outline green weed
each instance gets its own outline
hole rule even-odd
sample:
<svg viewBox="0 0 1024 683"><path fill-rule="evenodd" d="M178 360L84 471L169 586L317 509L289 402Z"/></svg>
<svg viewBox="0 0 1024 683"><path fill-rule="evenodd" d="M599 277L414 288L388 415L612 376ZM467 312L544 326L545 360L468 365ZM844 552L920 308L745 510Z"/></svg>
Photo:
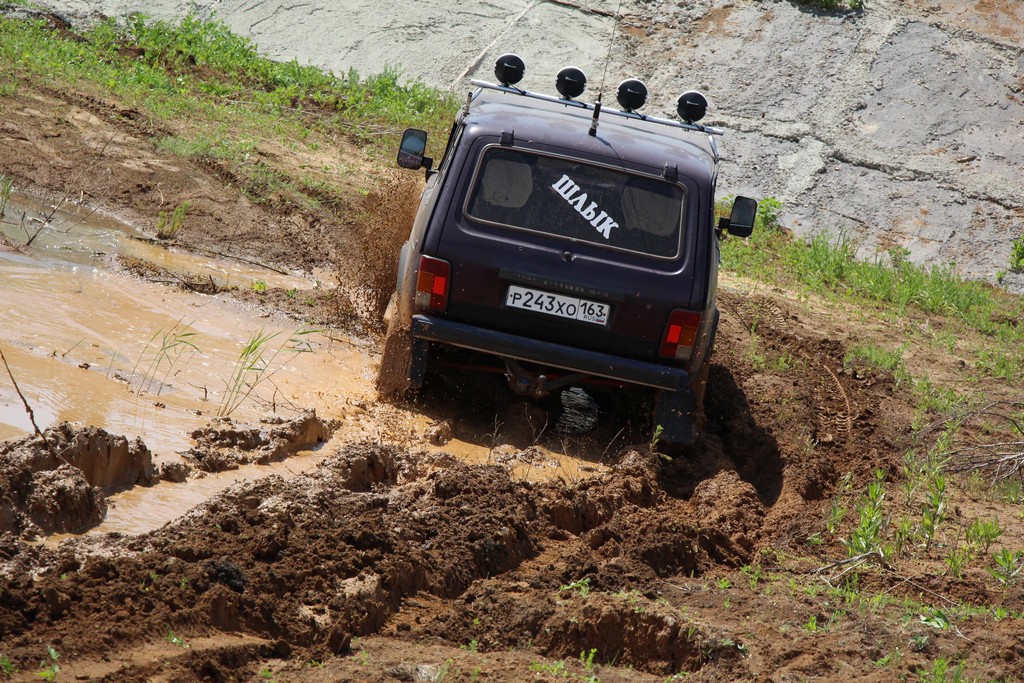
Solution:
<svg viewBox="0 0 1024 683"><path fill-rule="evenodd" d="M1011 244L1010 264L1010 269L1016 273L1024 272L1024 235L1013 240Z"/></svg>
<svg viewBox="0 0 1024 683"><path fill-rule="evenodd" d="M13 184L11 179L7 178L4 174L0 173L0 217L4 216L12 192Z"/></svg>
<svg viewBox="0 0 1024 683"><path fill-rule="evenodd" d="M877 668L885 668L891 666L898 666L902 660L903 652L899 647L895 647L894 651L872 662L873 665Z"/></svg>
<svg viewBox="0 0 1024 683"><path fill-rule="evenodd" d="M235 364L230 378L225 382L226 388L218 412L218 416L229 416L246 400L259 385L273 377L284 365L286 361L297 354L312 352L313 348L307 337L319 331L301 326L296 330L283 342L275 347L272 343L281 333L267 333L263 330L253 333L244 344Z"/></svg>
<svg viewBox="0 0 1024 683"><path fill-rule="evenodd" d="M919 621L923 624L939 630L948 630L952 628L952 623L947 614L938 609L932 609L926 614L919 615Z"/></svg>
<svg viewBox="0 0 1024 683"><path fill-rule="evenodd" d="M1000 584L1005 585L1015 582L1024 570L1024 552L1020 551L1011 551L1004 547L1000 552L993 554L992 558L995 566L986 569Z"/></svg>
<svg viewBox="0 0 1024 683"><path fill-rule="evenodd" d="M981 553L987 554L989 549L990 545L1002 535L1004 531L999 522L998 517L991 520L983 520L979 519L973 520L966 530L966 540L968 544L979 549Z"/></svg>
<svg viewBox="0 0 1024 683"><path fill-rule="evenodd" d="M914 671L920 683L960 683L969 679L965 677L965 663L962 659L956 665L951 667L951 661L941 658L934 661L929 669L919 668Z"/></svg>
<svg viewBox="0 0 1024 683"><path fill-rule="evenodd" d="M902 356L908 345L904 344L890 351L876 345L856 345L848 349L843 360L844 368L849 369L858 362L866 362L875 367L894 376L898 384L910 378L905 369Z"/></svg>
<svg viewBox="0 0 1024 683"><path fill-rule="evenodd" d="M39 670L35 674L37 677L47 681L55 681L60 671L58 662L60 655L51 645L47 645L47 659L42 660L39 665Z"/></svg>
<svg viewBox="0 0 1024 683"><path fill-rule="evenodd" d="M568 676L566 669L565 662L561 660L552 663L536 661L528 665L531 670L536 672L564 678Z"/></svg>
<svg viewBox="0 0 1024 683"><path fill-rule="evenodd" d="M744 565L740 570L742 574L746 577L749 583L751 590L756 590L760 581L763 579L762 567L759 565L752 567L748 565Z"/></svg>
<svg viewBox="0 0 1024 683"><path fill-rule="evenodd" d="M852 531L849 539L842 539L847 549L850 558L867 553L882 550L881 535L884 519L882 507L885 496L884 473L879 469L875 474L875 480L868 484L866 492L856 506L855 510L857 514L858 524Z"/></svg>
<svg viewBox="0 0 1024 683"><path fill-rule="evenodd" d="M858 243L846 233L834 237L823 231L807 240L796 239L783 232L758 225L751 236L745 239L727 239L721 244L723 268L756 279L807 289L820 295L838 297L851 302L873 301L890 308L902 318L908 310L949 317L954 330L977 332L997 338L1002 348L1015 350L1008 356L1019 357L1024 331L1012 322L1024 316L1024 303L980 282L966 281L958 276L953 264L922 266L909 261L907 250L898 248L870 259L858 259ZM777 219L780 209L776 201L766 205L767 197L760 206L768 207L768 213ZM728 198L716 204L716 213L728 211Z"/></svg>
<svg viewBox="0 0 1024 683"><path fill-rule="evenodd" d="M260 202L268 199L258 193L272 180L297 205L313 206L313 195L302 193L297 177L267 167L258 152L262 140L301 141L312 150L319 140L344 138L354 141L373 156L392 152L397 132L412 125L425 129L442 142L460 102L453 95L406 78L394 68L365 78L353 70L340 75L292 62L280 62L262 57L252 41L232 33L225 24L189 15L176 22L154 21L135 13L127 22L105 21L75 37L66 37L48 27L45 21L0 19L0 81L6 94L15 83L59 88L81 84L101 97L112 97L150 122L169 122L187 117L196 133L160 138L156 144L162 149L182 156L216 159ZM350 192L340 186L334 191L340 195Z"/></svg>
<svg viewBox="0 0 1024 683"><path fill-rule="evenodd" d="M948 574L952 577L957 579L962 578L964 569L973 557L970 547L960 547L962 548L949 547L945 561L948 568Z"/></svg>
<svg viewBox="0 0 1024 683"><path fill-rule="evenodd" d="M581 597L586 598L591 589L591 581L589 577L586 577L561 586L560 587L559 592L574 592Z"/></svg>
<svg viewBox="0 0 1024 683"><path fill-rule="evenodd" d="M925 503L922 508L922 517L920 525L920 533L925 546L925 550L929 549L937 529L945 517L946 504L945 500L946 484L944 475L937 474L932 480L928 490Z"/></svg>
<svg viewBox="0 0 1024 683"><path fill-rule="evenodd" d="M186 213L190 203L186 201L175 208L169 218L166 212L160 212L158 216L156 227L156 235L158 239L165 240L173 238L184 224Z"/></svg>
<svg viewBox="0 0 1024 683"><path fill-rule="evenodd" d="M166 632L164 635L164 639L172 645L175 645L186 650L192 647L181 638L175 635L173 631L172 632L170 626L165 627Z"/></svg>
<svg viewBox="0 0 1024 683"><path fill-rule="evenodd" d="M845 498L851 490L852 484L852 472L848 472L839 480L837 493L831 500L829 511L826 518L825 525L828 532L834 535L838 530L842 524L848 511L848 509L844 503Z"/></svg>
<svg viewBox="0 0 1024 683"><path fill-rule="evenodd" d="M197 354L201 352L194 342L198 334L191 329L191 323L182 325L180 319L168 330L159 329L148 342L134 365L128 381L129 388L141 365L145 362L146 366L139 385L135 393L140 396L152 389L154 382L158 383L156 395L158 397L170 374L185 353ZM162 368L162 374L158 379Z"/></svg>
<svg viewBox="0 0 1024 683"><path fill-rule="evenodd" d="M4 654L0 654L0 674L2 674L6 677L10 677L18 670L8 656Z"/></svg>

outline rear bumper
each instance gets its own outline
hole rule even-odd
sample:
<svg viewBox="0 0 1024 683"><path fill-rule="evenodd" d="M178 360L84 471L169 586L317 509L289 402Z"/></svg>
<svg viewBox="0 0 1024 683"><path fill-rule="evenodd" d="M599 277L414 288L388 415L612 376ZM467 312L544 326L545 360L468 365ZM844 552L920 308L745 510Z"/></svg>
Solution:
<svg viewBox="0 0 1024 683"><path fill-rule="evenodd" d="M675 392L688 390L689 373L681 369L547 342L419 314L412 317L411 332L413 337L433 342L439 342L494 355L539 364L552 366L571 371Z"/></svg>

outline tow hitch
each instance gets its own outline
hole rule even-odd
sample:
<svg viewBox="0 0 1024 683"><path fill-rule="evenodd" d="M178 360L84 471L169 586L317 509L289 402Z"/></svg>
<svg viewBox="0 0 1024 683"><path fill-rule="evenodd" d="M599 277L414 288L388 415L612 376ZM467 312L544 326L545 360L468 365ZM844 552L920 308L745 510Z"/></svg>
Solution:
<svg viewBox="0 0 1024 683"><path fill-rule="evenodd" d="M552 392L580 381L589 376L583 373L574 373L553 377L540 373L535 373L528 370L515 360L510 358L502 358L506 368L506 377L511 390L514 394L529 396L536 399L544 398Z"/></svg>

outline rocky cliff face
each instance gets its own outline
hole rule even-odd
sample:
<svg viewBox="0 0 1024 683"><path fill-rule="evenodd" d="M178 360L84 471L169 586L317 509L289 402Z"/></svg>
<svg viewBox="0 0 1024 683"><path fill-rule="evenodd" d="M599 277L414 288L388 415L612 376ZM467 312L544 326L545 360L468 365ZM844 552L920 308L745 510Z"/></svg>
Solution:
<svg viewBox="0 0 1024 683"><path fill-rule="evenodd" d="M252 37L269 54L344 71L377 72L389 64L432 84L464 90L470 77L490 79L494 57L507 50L521 53L529 64L524 88L553 93L554 72L571 63L590 73L589 96L594 98L602 80L609 96L618 80L631 75L647 81L651 94L649 113L671 116L675 97L684 89L700 88L713 102L708 121L730 129L720 143L724 159L720 190L782 199L785 224L801 236L826 231L858 239L864 257L903 246L918 263L955 263L964 275L991 281L1008 266L1011 241L1024 232L1024 4L1016 0L867 0L863 11L823 12L786 0L580 0L479 0L455 4L442 0L383 5L367 0L314 0L297 6L276 0L216 0L206 3L73 0L50 5L81 17L137 11L168 19L194 7ZM1024 275L1007 274L1009 288L1024 292Z"/></svg>

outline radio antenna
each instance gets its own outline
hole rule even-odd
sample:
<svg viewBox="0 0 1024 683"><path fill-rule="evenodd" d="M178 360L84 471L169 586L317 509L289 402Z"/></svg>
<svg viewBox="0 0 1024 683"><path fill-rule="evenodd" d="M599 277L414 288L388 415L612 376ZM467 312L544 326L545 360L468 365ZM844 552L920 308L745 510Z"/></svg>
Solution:
<svg viewBox="0 0 1024 683"><path fill-rule="evenodd" d="M606 57L599 90L599 97L603 90L605 85L605 81L610 60L611 51L617 31L620 20L620 13L622 0L618 0L618 2L613 20L613 26L607 47L606 53Z"/></svg>

